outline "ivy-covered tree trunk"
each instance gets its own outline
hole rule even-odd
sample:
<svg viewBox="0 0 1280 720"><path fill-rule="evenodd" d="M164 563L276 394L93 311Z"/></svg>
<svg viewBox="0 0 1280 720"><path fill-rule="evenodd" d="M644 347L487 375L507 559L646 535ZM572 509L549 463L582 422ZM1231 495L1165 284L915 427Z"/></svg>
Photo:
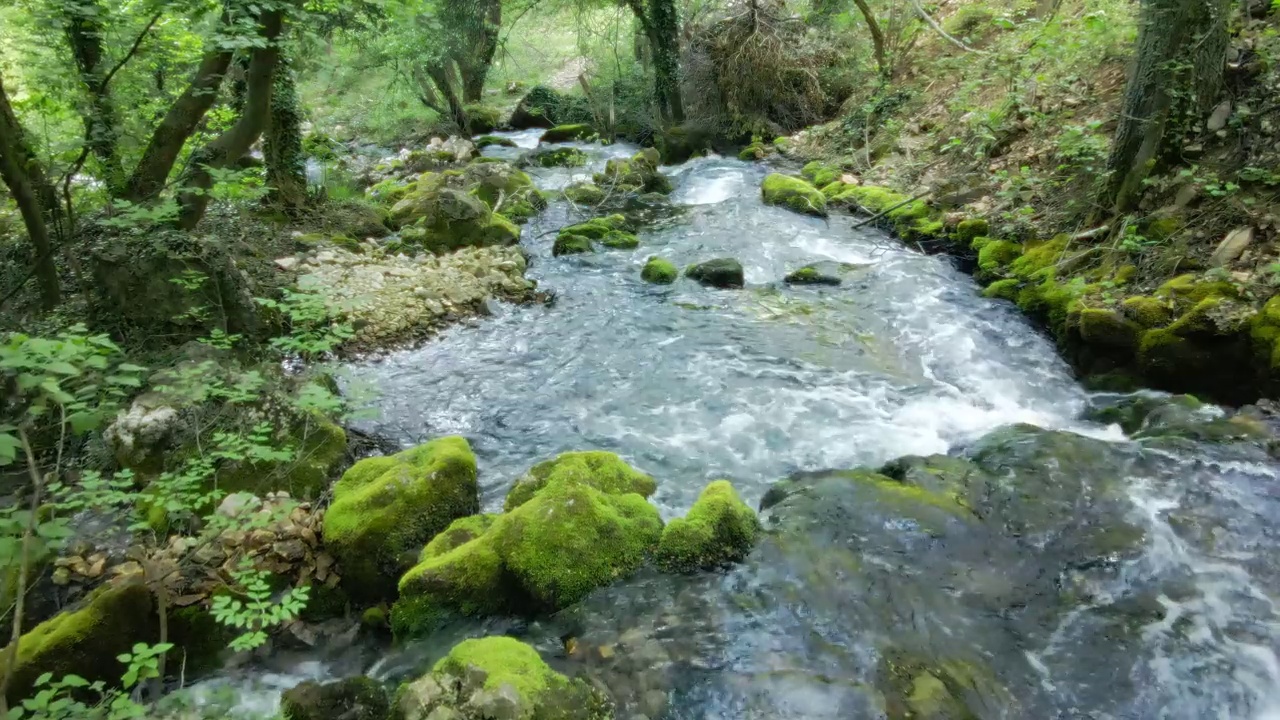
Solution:
<svg viewBox="0 0 1280 720"><path fill-rule="evenodd" d="M502 17L501 0L463 0L465 8L457 14L461 24L459 36L461 43L455 58L461 82L463 100L467 103L476 103L482 100L485 82L498 46Z"/></svg>
<svg viewBox="0 0 1280 720"><path fill-rule="evenodd" d="M1143 0L1140 11L1136 59L1126 86L1124 106L1108 163L1109 174L1099 206L1117 214L1124 214L1136 207L1144 181L1172 149L1171 144L1211 109L1222 91L1225 56L1228 40L1226 21L1229 5L1222 0Z"/></svg>
<svg viewBox="0 0 1280 720"><path fill-rule="evenodd" d="M874 13L865 0L853 0L862 15L872 39L874 55L877 63L877 67L882 80L888 80L891 74L888 62L884 36Z"/></svg>
<svg viewBox="0 0 1280 720"><path fill-rule="evenodd" d="M461 94L459 93L452 68L453 63L446 61L428 64L424 69L425 74L430 78L441 96L443 96L449 115L461 130L465 132L469 125L469 120Z"/></svg>
<svg viewBox="0 0 1280 720"><path fill-rule="evenodd" d="M278 40L283 26L283 12L277 8L262 11L259 20L260 31L266 45L254 49L247 74L247 90L244 110L233 125L194 154L188 171L183 179L179 202L178 228L193 230L205 214L210 200L208 191L213 185L213 171L224 169L239 161L259 138L269 123L275 73L279 60Z"/></svg>
<svg viewBox="0 0 1280 720"><path fill-rule="evenodd" d="M276 69L269 124L264 139L264 154L267 182L271 189L269 200L289 211L298 210L306 204L307 192L302 137L302 120L295 75L286 61Z"/></svg>
<svg viewBox="0 0 1280 720"><path fill-rule="evenodd" d="M653 46L656 89L658 94L666 99L664 103L669 109L672 121L678 124L684 121L685 117L681 92L679 61L679 22L677 10L673 0L649 0L653 31L650 37Z"/></svg>
<svg viewBox="0 0 1280 720"><path fill-rule="evenodd" d="M25 134L13 111L0 78L0 175L18 206L31 242L35 275L39 284L42 302L46 308L52 308L60 302L60 284L54 259L49 227L52 212L56 212L56 200L52 195L52 190L34 154L26 143Z"/></svg>
<svg viewBox="0 0 1280 720"><path fill-rule="evenodd" d="M125 175L118 151L119 136L117 115L113 100L106 87L107 71L103 66L103 31L101 19L107 11L95 2L62 3L66 22L65 31L76 67L87 94L88 104L82 112L87 146L100 163L103 181L112 196L119 197L123 191Z"/></svg>

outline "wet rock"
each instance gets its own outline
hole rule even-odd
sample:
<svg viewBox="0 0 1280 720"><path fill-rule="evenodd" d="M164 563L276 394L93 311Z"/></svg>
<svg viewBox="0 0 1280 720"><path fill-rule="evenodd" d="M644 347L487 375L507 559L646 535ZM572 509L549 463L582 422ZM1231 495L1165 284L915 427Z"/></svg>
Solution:
<svg viewBox="0 0 1280 720"><path fill-rule="evenodd" d="M648 259L641 272L641 277L644 281L655 284L670 284L675 282L679 274L677 267L669 261L659 257L655 256Z"/></svg>
<svg viewBox="0 0 1280 720"><path fill-rule="evenodd" d="M1212 267L1223 267L1235 261L1252 243L1254 239L1254 232L1252 227L1242 227L1234 229L1228 233L1217 247L1210 258L1209 263Z"/></svg>
<svg viewBox="0 0 1280 720"><path fill-rule="evenodd" d="M333 488L333 502L325 516L324 541L339 563L346 587L353 597L374 601L394 596L397 579L413 562L420 548L455 520L478 512L476 461L465 439L454 436L435 440L393 456L368 458L355 464Z"/></svg>
<svg viewBox="0 0 1280 720"><path fill-rule="evenodd" d="M179 413L164 396L154 393L141 395L132 402L128 410L120 412L102 435L120 466L128 468L158 468L167 445L174 437L180 425Z"/></svg>
<svg viewBox="0 0 1280 720"><path fill-rule="evenodd" d="M841 278L837 275L825 273L818 265L807 265L786 275L784 280L787 284L798 285L821 285L836 286L842 283Z"/></svg>
<svg viewBox="0 0 1280 720"><path fill-rule="evenodd" d="M586 222L568 226L560 230L553 246L553 255L559 255L590 252L594 251L594 243L597 242L606 247L618 249L632 249L639 246L639 239L628 230L632 226L623 215L615 214L596 218Z"/></svg>
<svg viewBox="0 0 1280 720"><path fill-rule="evenodd" d="M754 545L759 527L755 512L742 501L728 481L721 480L709 484L702 492L686 516L672 521L664 529L656 555L659 565L672 572L690 572L701 569L713 569L743 560Z"/></svg>
<svg viewBox="0 0 1280 720"><path fill-rule="evenodd" d="M544 128L551 128L558 124L590 122L592 118L592 112L586 99L566 95L544 86L535 86L520 100L508 121L509 126L517 130L539 127Z"/></svg>
<svg viewBox="0 0 1280 720"><path fill-rule="evenodd" d="M557 236L553 244L552 252L553 256L559 256L594 252L594 246L590 238L584 236L561 232Z"/></svg>
<svg viewBox="0 0 1280 720"><path fill-rule="evenodd" d="M581 167L586 165L589 158L583 151L572 147L538 148L521 156L518 164L523 167L541 167L545 168L558 167Z"/></svg>
<svg viewBox="0 0 1280 720"><path fill-rule="evenodd" d="M762 197L765 204L783 206L795 212L822 217L827 216L827 199L821 191L804 180L777 173L765 177L761 187Z"/></svg>
<svg viewBox="0 0 1280 720"><path fill-rule="evenodd" d="M589 182L577 182L565 188L563 193L566 198L575 204L596 205L601 203L606 199L606 195L605 191L594 184Z"/></svg>
<svg viewBox="0 0 1280 720"><path fill-rule="evenodd" d="M537 720L541 718L556 718L560 720L603 720L613 717L612 705L608 698L581 680L570 679L550 669L533 648L510 637L491 636L486 638L466 640L459 644L426 675L404 686L397 699L391 716L397 720Z"/></svg>
<svg viewBox="0 0 1280 720"><path fill-rule="evenodd" d="M737 260L730 258L718 258L693 265L684 272L686 276L706 286L729 289L740 288L744 287L744 272L742 266Z"/></svg>
<svg viewBox="0 0 1280 720"><path fill-rule="evenodd" d="M370 678L361 676L323 684L309 681L296 686L283 694L281 698L281 711L286 720L385 720L390 709L390 701L386 690L381 684Z"/></svg>
<svg viewBox="0 0 1280 720"><path fill-rule="evenodd" d="M1263 422L1243 412L1237 413L1203 403L1192 396L1182 395L1169 396L1145 392L1113 399L1090 410L1086 417L1100 422L1117 423L1123 431L1135 438L1177 438L1199 442L1220 443L1244 441L1265 441L1273 436Z"/></svg>
<svg viewBox="0 0 1280 720"><path fill-rule="evenodd" d="M514 148L517 147L516 143L509 138L492 135L485 135L475 139L475 144L478 149L483 149L487 147L493 146Z"/></svg>
<svg viewBox="0 0 1280 720"><path fill-rule="evenodd" d="M593 179L595 183L611 192L620 193L654 193L666 195L673 191L674 186L670 178L658 171L659 157L656 150L652 148L646 148L628 159L613 158L607 161L604 172L596 174Z"/></svg>

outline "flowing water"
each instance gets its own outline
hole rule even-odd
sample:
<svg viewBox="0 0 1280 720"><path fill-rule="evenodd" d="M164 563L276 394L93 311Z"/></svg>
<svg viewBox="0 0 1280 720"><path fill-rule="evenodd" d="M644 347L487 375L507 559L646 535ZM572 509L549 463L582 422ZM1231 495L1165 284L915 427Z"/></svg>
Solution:
<svg viewBox="0 0 1280 720"><path fill-rule="evenodd" d="M352 366L352 376L377 388L379 416L368 427L407 446L444 433L465 435L478 455L484 509L497 510L511 481L535 462L576 448L613 450L660 481L655 500L667 519L682 514L709 480L727 477L753 506L773 483L796 471L879 465L896 457L961 451L999 427L1021 423L1083 435L1090 471L1122 488L1121 514L1144 532L1140 552L1085 568L1055 566L1053 551L968 529L923 536L896 520L878 520L859 536L859 561L870 569L847 575L822 555L796 555L767 544L733 572L687 577L642 573L547 621L488 623L531 641L562 671L590 674L611 688L626 718L882 718L875 682L886 637L976 659L998 682L975 682L968 704L982 718L1280 718L1277 533L1280 505L1276 465L1256 446L1134 442L1117 428L1082 419L1095 398L1080 387L1047 341L1008 303L983 299L973 281L942 258L916 254L875 229L850 230L850 218L812 219L761 204L758 188L766 167L712 156L664 170L675 178L674 211L640 233L640 249L555 258L550 254L556 228L583 218L561 201L523 229L531 276L556 297L549 306L495 306L491 315L408 350ZM276 663L281 675L257 676L260 692L304 679L367 672L392 681L422 671L468 628L392 651L381 648ZM670 287L644 284L639 269L655 253L682 265L732 255L746 268L745 290L708 290L683 279ZM538 186L557 189L636 148L581 145L593 158L591 168L535 170ZM839 263L845 282L840 287L792 288L780 283L786 273L815 260ZM537 143L536 132L509 134L522 148L490 148L485 153L510 158Z"/></svg>

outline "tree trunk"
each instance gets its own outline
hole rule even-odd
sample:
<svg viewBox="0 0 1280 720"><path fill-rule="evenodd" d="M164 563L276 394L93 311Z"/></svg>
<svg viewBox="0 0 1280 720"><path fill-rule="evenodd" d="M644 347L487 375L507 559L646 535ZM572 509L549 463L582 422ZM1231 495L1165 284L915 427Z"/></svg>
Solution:
<svg viewBox="0 0 1280 720"><path fill-rule="evenodd" d="M865 21L872 39L875 58L882 80L888 80L890 75L885 46L885 40L879 24L873 12L865 0L854 0L855 4L861 13Z"/></svg>
<svg viewBox="0 0 1280 720"><path fill-rule="evenodd" d="M182 95L175 101L153 133L141 159L130 178L125 189L125 199L137 203L153 198L160 193L183 147L217 98L217 89L221 84L231 61L232 51L217 50L205 53L190 83Z"/></svg>
<svg viewBox="0 0 1280 720"><path fill-rule="evenodd" d="M665 98L665 104L669 107L672 121L678 124L683 122L685 118L681 90L679 59L679 22L677 10L673 0L649 0L652 32L651 39L653 46L655 65L655 79L657 92Z"/></svg>
<svg viewBox="0 0 1280 720"><path fill-rule="evenodd" d="M1170 150L1170 140L1176 141L1212 108L1222 90L1225 53L1228 41L1226 21L1229 6L1221 0L1143 0L1140 12L1136 59L1125 89L1125 100L1108 164L1109 173L1099 206L1118 215L1127 213L1137 206L1144 182Z"/></svg>
<svg viewBox="0 0 1280 720"><path fill-rule="evenodd" d="M264 154L267 182L271 189L269 197L270 201L281 206L287 211L295 211L306 205L307 189L302 142L301 115L294 74L287 62L282 62L276 71L272 97L270 118L264 141Z"/></svg>
<svg viewBox="0 0 1280 720"><path fill-rule="evenodd" d="M49 231L49 219L56 217L57 207L56 195L26 142L24 133L15 115L0 78L0 176L8 187L18 207L32 244L33 264L40 289L42 302L45 308L54 308L60 301L60 284L53 255L53 248Z"/></svg>
<svg viewBox="0 0 1280 720"><path fill-rule="evenodd" d="M118 151L118 120L112 99L106 88L106 70L103 66L103 31L100 20L106 13L95 1L82 4L64 4L67 23L65 31L80 78L88 94L89 104L83 115L86 145L101 164L103 181L113 198L121 195L124 181L124 171Z"/></svg>
<svg viewBox="0 0 1280 720"><path fill-rule="evenodd" d="M463 33L466 47L461 47L456 59L462 86L463 100L467 103L479 103L482 99L486 78L497 50L502 18L501 0L471 0L470 16L467 21L468 32Z"/></svg>
<svg viewBox="0 0 1280 720"><path fill-rule="evenodd" d="M283 26L283 14L281 10L271 9L262 12L258 22L267 45L253 50L247 80L247 97L244 111L233 125L198 151L192 159L179 199L180 206L178 228L193 230L206 212L210 198L208 192L213 184L212 170L223 169L238 161L259 138L269 122L275 72L279 57L278 38Z"/></svg>
<svg viewBox="0 0 1280 720"><path fill-rule="evenodd" d="M469 122L463 101L457 90L450 61L446 60L439 63L431 63L424 68L425 73L430 77L440 94L444 99L450 115L463 133L467 132Z"/></svg>

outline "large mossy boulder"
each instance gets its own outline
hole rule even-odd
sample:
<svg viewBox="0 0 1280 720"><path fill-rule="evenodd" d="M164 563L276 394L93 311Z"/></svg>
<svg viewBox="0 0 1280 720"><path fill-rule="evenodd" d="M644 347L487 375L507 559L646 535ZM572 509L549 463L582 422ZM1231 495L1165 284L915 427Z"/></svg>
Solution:
<svg viewBox="0 0 1280 720"><path fill-rule="evenodd" d="M672 521L665 527L657 551L657 560L665 569L676 572L689 572L701 569L713 569L743 560L755 543L759 530L759 524L755 512L743 502L728 481L721 480L710 483L702 492L686 516Z"/></svg>
<svg viewBox="0 0 1280 720"><path fill-rule="evenodd" d="M679 273L678 269L671 261L655 256L648 259L641 272L641 279L648 283L665 285L674 283L678 277Z"/></svg>
<svg viewBox="0 0 1280 720"><path fill-rule="evenodd" d="M281 700L281 713L284 720L385 720L391 708L389 695L381 683L368 677L360 676L322 684L312 681L305 682L283 693Z"/></svg>
<svg viewBox="0 0 1280 720"><path fill-rule="evenodd" d="M492 636L460 642L427 675L405 685L398 694L391 715L391 720L559 720L607 720L613 717L612 703L605 695L582 680L568 678L552 670L532 647L510 637Z"/></svg>
<svg viewBox="0 0 1280 720"><path fill-rule="evenodd" d="M612 249L633 249L639 246L639 239L630 231L632 227L627 218L619 213L591 219L585 222L564 227L558 233L553 246L553 255L560 255L590 252L594 251L595 242Z"/></svg>
<svg viewBox="0 0 1280 720"><path fill-rule="evenodd" d="M92 682L101 680L109 685L116 684L126 668L116 657L129 651L136 642L156 642L158 630L152 594L142 582L127 581L103 586L91 594L75 608L62 612L32 628L20 637L7 694L11 706L28 696L41 675L49 673L55 681L72 674ZM0 656L0 673L5 671L9 648L5 648Z"/></svg>
<svg viewBox="0 0 1280 720"><path fill-rule="evenodd" d="M464 170L463 178L471 193L480 199L494 211L516 222L526 221L547 207L546 201L537 189L529 175L505 162L474 162Z"/></svg>
<svg viewBox="0 0 1280 720"><path fill-rule="evenodd" d="M401 237L405 242L415 243L432 252L441 253L465 247L481 247L517 244L520 234L519 227L501 214L494 213L484 200L462 188L451 186L466 175L458 171L448 171L444 173L427 173L420 177L414 188L391 208L392 219L403 227Z"/></svg>
<svg viewBox="0 0 1280 720"><path fill-rule="evenodd" d="M743 266L734 258L717 258L693 265L686 270L685 275L705 286L726 289L742 288L745 284Z"/></svg>
<svg viewBox="0 0 1280 720"><path fill-rule="evenodd" d="M552 128L558 125L582 123L591 123L593 116L589 103L585 98L562 93L544 86L534 86L518 103L507 123L512 129L519 130L534 128Z"/></svg>
<svg viewBox="0 0 1280 720"><path fill-rule="evenodd" d="M516 143L509 138L495 135L484 135L475 139L474 143L477 149L483 149L492 146L511 148L518 147Z"/></svg>
<svg viewBox="0 0 1280 720"><path fill-rule="evenodd" d="M561 143L573 141L589 141L599 136L591 125L584 123L574 123L576 124L559 125L550 129L543 133L539 140L540 143Z"/></svg>
<svg viewBox="0 0 1280 720"><path fill-rule="evenodd" d="M473 104L463 107L467 118L468 130L473 135L482 134L491 132L501 124L502 120L501 112L497 108L481 104Z"/></svg>
<svg viewBox="0 0 1280 720"><path fill-rule="evenodd" d="M628 159L616 158L608 160L604 171L593 176L595 184L612 192L649 193L670 194L675 187L669 177L658 171L658 166L660 161L657 151L652 148L646 148Z"/></svg>
<svg viewBox="0 0 1280 720"><path fill-rule="evenodd" d="M333 502L324 517L324 544L338 561L345 587L354 599L374 601L394 596L397 578L414 563L422 547L455 520L479 512L476 460L465 438L450 435L392 456L368 458L353 465L333 488Z"/></svg>
<svg viewBox="0 0 1280 720"><path fill-rule="evenodd" d="M635 571L658 542L663 525L655 507L645 499L656 487L651 477L636 471L611 453L569 453L534 467L512 488L504 515L461 519L445 531L445 539L426 547L419 562L400 579L400 598L393 609L392 622L398 636L412 636L429 632L450 617L501 614L526 614L557 610L574 604L596 588Z"/></svg>
<svg viewBox="0 0 1280 720"><path fill-rule="evenodd" d="M804 180L773 172L765 178L761 187L763 201L767 204L781 206L799 213L823 217L827 215L827 200L821 191Z"/></svg>
<svg viewBox="0 0 1280 720"><path fill-rule="evenodd" d="M605 191L591 182L577 182L566 187L563 191L564 197L572 203L580 205L600 205L607 197Z"/></svg>

